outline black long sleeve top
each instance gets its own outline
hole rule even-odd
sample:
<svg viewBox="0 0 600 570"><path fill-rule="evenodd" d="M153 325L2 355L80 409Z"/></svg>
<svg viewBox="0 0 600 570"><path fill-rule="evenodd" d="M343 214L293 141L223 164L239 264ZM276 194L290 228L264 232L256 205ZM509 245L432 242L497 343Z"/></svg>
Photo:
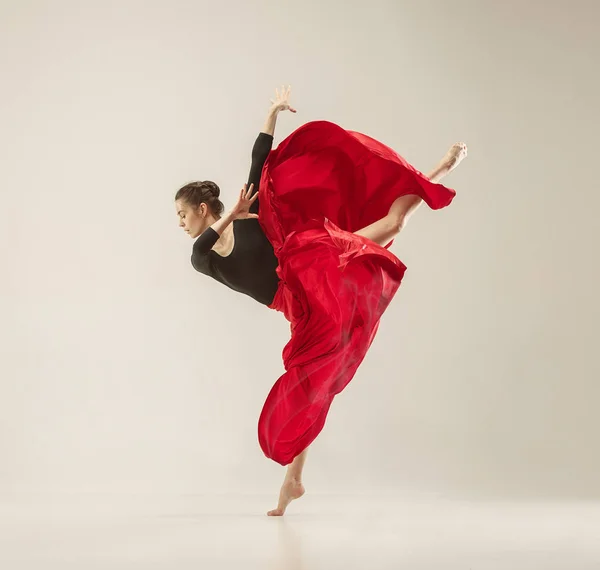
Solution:
<svg viewBox="0 0 600 570"><path fill-rule="evenodd" d="M279 278L276 272L278 261L271 245L261 228L257 218L233 221L234 248L228 256L222 256L211 249L220 237L214 229L208 228L194 242L191 260L193 267L198 271L215 279L233 290L248 295L260 303L267 305L272 303L279 284ZM258 193L263 166L272 148L273 136L261 132L255 142L252 152L252 160L248 184L254 184L254 191ZM259 214L259 198L251 206L251 212Z"/></svg>

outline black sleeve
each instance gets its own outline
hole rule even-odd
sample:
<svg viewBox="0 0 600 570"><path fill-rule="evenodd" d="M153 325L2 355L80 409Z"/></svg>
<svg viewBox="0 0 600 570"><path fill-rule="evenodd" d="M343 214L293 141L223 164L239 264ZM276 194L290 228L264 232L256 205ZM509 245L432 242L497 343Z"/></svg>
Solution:
<svg viewBox="0 0 600 570"><path fill-rule="evenodd" d="M258 136L254 144L252 152L252 162L247 185L254 184L254 191L258 192L261 177L264 164L271 151L274 139L273 136L266 133L261 132ZM249 210L253 213L258 213L259 205L259 200L257 199Z"/></svg>
<svg viewBox="0 0 600 570"><path fill-rule="evenodd" d="M212 248L219 238L219 235L213 228L209 227L197 238L193 245L192 264L194 264L194 257L197 256L206 255Z"/></svg>

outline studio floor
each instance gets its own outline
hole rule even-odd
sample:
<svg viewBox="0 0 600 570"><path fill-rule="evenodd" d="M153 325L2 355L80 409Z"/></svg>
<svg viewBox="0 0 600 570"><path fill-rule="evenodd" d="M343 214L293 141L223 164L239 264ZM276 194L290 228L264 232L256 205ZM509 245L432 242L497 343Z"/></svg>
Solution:
<svg viewBox="0 0 600 570"><path fill-rule="evenodd" d="M264 513L272 507L273 497L253 496L55 496L4 496L0 505L0 568L8 570L35 569L92 569L255 570L372 570L383 569L488 570L561 570L600 569L600 502L545 502L457 501L430 497L350 496L321 496L309 494L291 506L285 518L267 518Z"/></svg>

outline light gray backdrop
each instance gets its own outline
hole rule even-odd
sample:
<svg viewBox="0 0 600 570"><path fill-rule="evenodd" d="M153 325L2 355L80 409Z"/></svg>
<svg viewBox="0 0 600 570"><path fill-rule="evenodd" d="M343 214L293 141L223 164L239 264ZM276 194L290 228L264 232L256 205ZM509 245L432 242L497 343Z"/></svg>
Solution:
<svg viewBox="0 0 600 570"><path fill-rule="evenodd" d="M276 86L290 82L298 114L280 116L276 143L305 121L326 119L380 139L427 172L456 140L469 143L470 157L446 182L459 193L451 208L438 212L419 210L393 249L410 268L360 373L333 406L326 429L314 445L305 472L312 492L431 491L443 493L598 497L600 493L598 322L598 144L597 4L593 2L399 1L350 2L28 1L2 1L0 23L1 104L0 109L1 272L0 492L222 493L276 491L284 471L261 455L255 427L265 396L282 370L280 353L289 336L283 317L199 275L189 263L192 242L178 228L172 200L178 186L192 179L215 179L229 205L248 175L251 148Z"/></svg>

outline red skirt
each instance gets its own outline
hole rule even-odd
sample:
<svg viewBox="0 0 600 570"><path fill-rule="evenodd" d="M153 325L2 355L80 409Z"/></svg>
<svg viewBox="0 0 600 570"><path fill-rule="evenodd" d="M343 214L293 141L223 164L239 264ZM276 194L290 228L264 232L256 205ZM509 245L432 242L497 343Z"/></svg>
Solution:
<svg viewBox="0 0 600 570"><path fill-rule="evenodd" d="M399 287L406 268L400 260L385 248L352 233L386 216L395 198L410 194L419 195L433 210L449 205L456 192L431 182L390 148L364 135L346 130L332 123L320 121L306 124L288 137L269 156L263 170L259 192L261 225L279 260L280 285L271 308L282 312L291 325L291 338L283 350L284 373L273 386L263 407L258 426L259 443L265 455L282 465L287 465L314 441L323 428L333 399L350 382L374 339L380 319Z"/></svg>

